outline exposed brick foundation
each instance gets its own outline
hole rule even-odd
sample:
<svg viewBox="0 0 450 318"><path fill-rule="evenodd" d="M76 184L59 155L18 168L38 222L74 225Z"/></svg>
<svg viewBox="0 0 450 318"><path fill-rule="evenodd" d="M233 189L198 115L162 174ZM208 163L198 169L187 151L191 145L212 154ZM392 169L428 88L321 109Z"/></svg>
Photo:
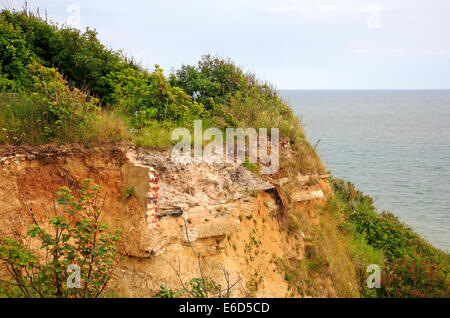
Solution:
<svg viewBox="0 0 450 318"><path fill-rule="evenodd" d="M148 176L149 174L149 189L147 199L147 206L146 215L148 224L150 228L159 228L158 207L158 198L159 184L158 186L159 179L159 175L157 171L153 167L149 167Z"/></svg>
<svg viewBox="0 0 450 318"><path fill-rule="evenodd" d="M159 228L158 207L159 175L155 168L150 166L144 162L136 160L136 155L134 151L130 151L126 153L131 165L126 167L129 185L137 185L138 198L139 202L142 202L145 213L147 223L150 229L155 229ZM148 174L148 179L145 175Z"/></svg>

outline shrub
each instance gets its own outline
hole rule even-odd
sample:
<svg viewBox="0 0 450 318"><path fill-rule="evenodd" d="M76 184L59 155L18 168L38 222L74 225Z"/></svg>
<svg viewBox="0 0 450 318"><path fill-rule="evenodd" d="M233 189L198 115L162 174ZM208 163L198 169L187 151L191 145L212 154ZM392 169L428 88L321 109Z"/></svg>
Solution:
<svg viewBox="0 0 450 318"><path fill-rule="evenodd" d="M134 186L130 186L132 187L126 187L123 189L121 191L122 196L122 200L125 201L132 197L135 197L136 195L136 191Z"/></svg>
<svg viewBox="0 0 450 318"><path fill-rule="evenodd" d="M242 85L245 80L242 70L234 65L233 61L210 56L211 55L204 55L199 62L197 67L187 65L183 65L180 70L173 73L170 78L171 84L182 88L195 100L205 105L208 110L214 109L214 104L227 105L229 96L243 87Z"/></svg>
<svg viewBox="0 0 450 318"><path fill-rule="evenodd" d="M88 29L84 32L65 26L59 27L55 24L49 23L41 18L37 15L25 10L17 12L12 12L7 10L3 10L0 17L2 22L11 26L15 30L23 32L22 39L26 41L26 45L29 49L29 53L39 62L46 67L57 67L59 71L65 75L71 83L80 88L82 87L89 90L94 94L107 101L111 92L111 87L106 86L102 80L104 76L116 69L118 63L121 59L119 53L113 51L107 48L98 41L96 32Z"/></svg>
<svg viewBox="0 0 450 318"><path fill-rule="evenodd" d="M154 295L154 298L175 298L175 297L177 293L170 289L167 289L162 283L160 286L160 291Z"/></svg>
<svg viewBox="0 0 450 318"><path fill-rule="evenodd" d="M394 215L388 212L377 213L374 207L372 198L355 189L353 184L337 179L331 178L331 184L336 196L336 200L344 203L344 207L341 211L347 219L347 223L351 224L352 245L354 249L354 256L360 265L360 278L362 294L366 296L393 297L447 297L450 286L449 276L450 268L450 256L429 244L410 228L401 223ZM365 287L366 277L365 267L369 264L377 264L381 266L381 254L385 257L383 274L382 275L384 283L380 289L370 291Z"/></svg>
<svg viewBox="0 0 450 318"><path fill-rule="evenodd" d="M48 69L36 63L29 66L30 72L35 83L35 91L31 94L3 94L0 111L0 120L4 132L2 140L13 144L28 143L35 144L55 141L60 142L84 141L85 137L93 130L93 122L92 117L97 110L96 101L75 88L71 90L58 72L54 69Z"/></svg>
<svg viewBox="0 0 450 318"><path fill-rule="evenodd" d="M81 189L79 190L80 198L76 200L67 187L63 187L58 193L58 205L63 207L62 213L50 219L49 223L53 230L51 233L47 231L37 223L31 210L29 212L35 222L27 234L40 242L40 248L46 252L47 256L43 261L15 239L8 238L0 238L0 260L6 267L10 275L9 279L1 281L3 287L16 286L21 297L83 297L96 298L102 294L111 278L112 272L117 262L117 251L116 242L120 240L119 229L109 234L108 225L99 222L103 202L99 199L100 187L92 184L90 180L84 180ZM67 283L69 276L67 269L72 263L80 267L80 288L70 288Z"/></svg>
<svg viewBox="0 0 450 318"><path fill-rule="evenodd" d="M435 264L429 265L425 265L423 262L415 263L407 257L396 260L384 268L382 279L382 287L379 292L381 297L422 297L450 297L450 284L440 272Z"/></svg>
<svg viewBox="0 0 450 318"><path fill-rule="evenodd" d="M84 131L88 129L89 118L98 108L98 102L99 101L80 91L76 88L70 89L65 81L56 69L50 68L46 68L37 63L30 64L30 66L37 93L31 95L32 102L40 109L42 114L43 128L44 136L49 139L54 138L65 140L84 135Z"/></svg>
<svg viewBox="0 0 450 318"><path fill-rule="evenodd" d="M26 82L27 76L26 67L34 60L48 68L56 67L58 71L66 77L70 85L88 91L93 96L98 96L103 106L110 104L125 110L132 118L131 124L136 128L147 126L148 121L157 120L162 121L166 120L182 124L194 116L199 116L203 110L203 105L191 101L190 97L180 88L172 87L163 74L163 70L157 66L153 72L149 73L124 56L121 52L112 51L101 44L95 31L88 29L84 32L65 26L60 27L55 24L48 23L35 14L26 11L14 12L3 10L0 15L2 24L0 28L0 46L5 48L5 57L0 62L5 65L4 70L0 69L0 87L7 89L17 82ZM26 74L21 79L16 77L22 74ZM13 61L10 56L15 53Z"/></svg>
<svg viewBox="0 0 450 318"><path fill-rule="evenodd" d="M99 108L97 99L75 88L70 88L56 69L45 67L33 61L27 68L31 79L34 84L29 87L29 92L15 93L0 93L0 142L12 144L39 144L53 142L59 143L78 142L86 143L125 140L130 139L126 119L117 111L103 110Z"/></svg>
<svg viewBox="0 0 450 318"><path fill-rule="evenodd" d="M194 100L203 104L212 117L225 117L224 125L259 128L280 128L281 136L286 136L294 140L304 140L304 135L299 123L288 104L281 99L274 87L265 82L258 81L253 74L246 74L229 59L223 59L204 54L197 66L184 65L170 76L170 84L181 87Z"/></svg>
<svg viewBox="0 0 450 318"><path fill-rule="evenodd" d="M163 70L156 64L154 72L148 73L136 70L126 66L121 67L119 71L113 72L105 78L105 82L114 87L111 99L115 102L128 113L133 116L133 127L140 128L147 126L155 120L164 121L170 121L180 124L184 124L201 114L203 110L203 105L191 101L190 97L181 89L170 85L163 75Z"/></svg>
<svg viewBox="0 0 450 318"><path fill-rule="evenodd" d="M30 83L27 67L31 60L33 54L28 50L28 45L22 32L21 29L15 28L14 26L4 19L3 13L0 17L0 90L5 91L7 90L16 91L23 87L25 83Z"/></svg>

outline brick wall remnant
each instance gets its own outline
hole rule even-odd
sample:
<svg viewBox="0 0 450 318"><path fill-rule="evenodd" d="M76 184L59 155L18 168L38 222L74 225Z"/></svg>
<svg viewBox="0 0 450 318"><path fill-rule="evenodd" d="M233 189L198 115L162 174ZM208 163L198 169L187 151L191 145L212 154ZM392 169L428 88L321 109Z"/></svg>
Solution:
<svg viewBox="0 0 450 318"><path fill-rule="evenodd" d="M159 175L155 168L149 167L148 175L149 177L149 190L147 196L146 217L150 228L159 228L158 207Z"/></svg>

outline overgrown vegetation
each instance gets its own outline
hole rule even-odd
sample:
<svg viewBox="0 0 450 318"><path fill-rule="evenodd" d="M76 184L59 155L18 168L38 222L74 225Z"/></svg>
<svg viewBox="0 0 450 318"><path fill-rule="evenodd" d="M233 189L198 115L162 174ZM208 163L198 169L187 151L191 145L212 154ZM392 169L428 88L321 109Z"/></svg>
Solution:
<svg viewBox="0 0 450 318"><path fill-rule="evenodd" d="M281 153L279 175L294 177L301 174L323 172L323 167L313 147L306 140L300 123L287 103L279 97L274 87L245 72L230 60L208 55L203 56L197 65L184 65L167 78L159 65L148 71L119 52L111 50L99 42L96 32L88 29L84 32L65 26L57 26L26 10L18 12L3 10L0 14L0 144L97 143L129 140L140 146L165 149L177 142L171 140L172 129L182 126L191 129L195 119L203 119L203 127L280 128L281 139L288 140L292 153ZM320 223L309 227L303 212L291 211L288 232L306 234L305 256L302 260L273 258L282 269L293 293L303 295L324 295L317 279L328 280L335 286L339 296L420 297L449 297L449 256L433 247L388 212L377 213L371 198L354 189L353 185L339 180L331 179L335 194L320 212ZM52 257L43 265L35 255L17 241L5 238L0 241L0 256L10 270L12 279L0 285L0 294L34 297L98 297L109 279L115 253L114 243L118 240L117 234L107 234L106 226L95 218L100 208L91 201L98 188L85 188L81 201L74 200L67 188L60 192L61 204L67 208L62 217L56 216L51 221L55 238L36 223L29 234L40 240L43 248ZM205 297L209 294L229 297L231 283L224 289L202 276L186 283L180 279L184 292L192 297ZM68 289L65 283L68 274L63 268L72 262L80 265L84 287L80 289ZM368 264L378 264L383 268L381 289L365 288ZM255 293L264 278L256 275L247 287L251 295ZM162 286L156 297L174 297L180 295ZM255 173L259 173L259 166L245 161L244 166ZM124 200L133 196L133 188L125 188L122 194ZM258 245L258 239L251 237L247 250ZM98 239L102 244L88 249ZM82 217L82 221L75 221L76 214ZM96 212L86 216L87 210Z"/></svg>
<svg viewBox="0 0 450 318"><path fill-rule="evenodd" d="M411 229L399 221L395 216L388 212L378 213L373 204L372 198L355 189L354 185L339 179L329 178L335 196L329 196L327 204L314 206L317 216L313 222L310 218L308 209L291 209L288 215L287 229L290 235L302 235L304 239L303 255L301 259L273 257L272 261L276 263L284 275L293 296L298 295L318 296L329 295L344 297L450 297L450 256L427 242ZM370 273L366 270L370 264L377 264L381 270L381 288L367 288L367 280ZM329 281L334 290L330 295L325 287Z"/></svg>
<svg viewBox="0 0 450 318"><path fill-rule="evenodd" d="M7 273L0 281L0 293L10 297L70 297L97 298L103 293L112 276L112 272L118 261L118 254L117 243L120 239L120 230L110 231L107 224L99 222L103 201L99 196L101 188L88 180L84 180L77 199L72 194L70 189L63 187L57 194L57 200L58 206L63 208L60 212L55 210L55 216L49 220L50 232L37 222L33 212L24 198L28 211L33 223L27 235L39 241L41 250L45 255L33 252L17 240L12 238L0 238L0 261Z"/></svg>
<svg viewBox="0 0 450 318"><path fill-rule="evenodd" d="M306 140L299 122L286 102L278 96L277 91L270 84L257 80L253 74L246 73L230 60L207 55L203 56L197 66L184 65L167 78L157 64L152 71L145 69L119 51L110 50L98 41L96 31L88 29L84 32L65 26L58 26L26 10L18 11L2 10L0 16L0 143L19 144L68 143L72 142L95 143L123 140L133 140L137 145L165 149L177 142L171 140L171 132L176 127L192 128L194 119L202 119L204 128L212 127L223 128L229 127L280 128L280 135L289 139L297 152L311 159L310 164L301 168L306 171L318 168L320 160Z"/></svg>
<svg viewBox="0 0 450 318"><path fill-rule="evenodd" d="M428 243L410 228L399 221L395 216L388 212L377 213L374 207L372 198L355 189L354 185L339 179L331 179L331 183L336 196L331 199L330 208L338 212L341 216L340 229L350 237L355 260L358 260L361 291L363 296L392 297L450 297L450 256ZM381 288L370 289L366 287L366 267L370 264L378 264L382 269ZM381 254L384 258L384 262L381 261Z"/></svg>
<svg viewBox="0 0 450 318"><path fill-rule="evenodd" d="M320 213L318 222L310 221L309 210L299 209L290 210L288 228L291 236L301 234L304 238L304 245L302 249L299 245L297 252L304 257L284 259L279 257L274 257L273 261L284 271L285 277L293 296L297 295L318 297L322 296L359 297L358 281L355 269L355 262L350 253L350 239L339 230L339 223L342 219L336 209L328 205L314 207Z"/></svg>

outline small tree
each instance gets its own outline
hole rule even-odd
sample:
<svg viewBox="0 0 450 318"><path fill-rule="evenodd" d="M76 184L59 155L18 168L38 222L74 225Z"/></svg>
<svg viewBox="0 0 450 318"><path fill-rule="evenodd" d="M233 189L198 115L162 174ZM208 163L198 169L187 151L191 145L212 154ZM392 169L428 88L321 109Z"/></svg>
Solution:
<svg viewBox="0 0 450 318"><path fill-rule="evenodd" d="M41 260L18 241L10 238L0 239L0 259L4 264L9 274L9 280L0 280L2 283L17 287L23 297L77 297L96 298L100 296L110 280L117 261L118 250L116 244L120 237L120 229L110 233L106 224L99 222L104 201L100 197L101 188L90 180L84 180L77 199L71 195L72 191L66 187L62 187L58 194L58 205L62 207L59 216L54 203L55 216L48 221L53 229L53 233L49 233L39 225L24 196L25 204L33 222L28 234L41 242L41 248L46 251L45 262Z"/></svg>

